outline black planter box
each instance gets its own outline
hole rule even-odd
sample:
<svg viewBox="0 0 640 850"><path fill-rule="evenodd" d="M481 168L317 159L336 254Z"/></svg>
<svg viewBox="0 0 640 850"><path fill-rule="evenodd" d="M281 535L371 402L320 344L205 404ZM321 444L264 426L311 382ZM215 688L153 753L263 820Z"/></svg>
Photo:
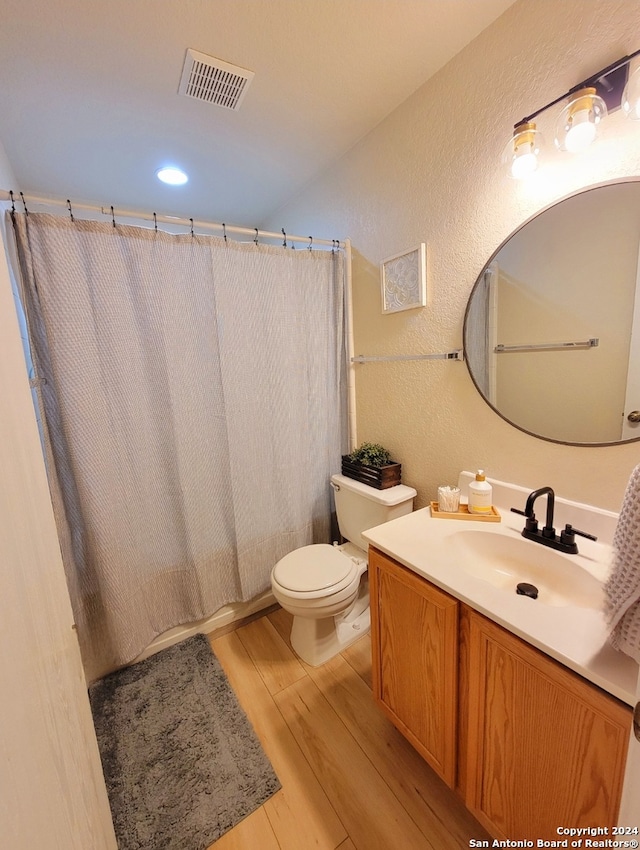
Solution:
<svg viewBox="0 0 640 850"><path fill-rule="evenodd" d="M401 483L401 464L393 462L379 467L368 466L350 460L348 454L342 457L342 473L343 475L368 485L377 489L387 489Z"/></svg>

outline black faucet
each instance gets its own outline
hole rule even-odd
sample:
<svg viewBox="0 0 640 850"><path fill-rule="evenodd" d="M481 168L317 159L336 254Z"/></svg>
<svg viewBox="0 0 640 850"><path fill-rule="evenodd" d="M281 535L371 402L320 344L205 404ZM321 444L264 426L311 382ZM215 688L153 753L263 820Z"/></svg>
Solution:
<svg viewBox="0 0 640 850"><path fill-rule="evenodd" d="M597 537L574 528L570 524L566 524L565 528L558 537L553 526L555 501L555 494L551 487L546 486L532 491L527 498L524 512L513 507L510 511L526 516L525 526L521 533L526 538L568 554L578 554L578 548L574 538L576 534L595 541ZM540 530L534 511L535 501L542 495L547 495L547 506L545 526Z"/></svg>

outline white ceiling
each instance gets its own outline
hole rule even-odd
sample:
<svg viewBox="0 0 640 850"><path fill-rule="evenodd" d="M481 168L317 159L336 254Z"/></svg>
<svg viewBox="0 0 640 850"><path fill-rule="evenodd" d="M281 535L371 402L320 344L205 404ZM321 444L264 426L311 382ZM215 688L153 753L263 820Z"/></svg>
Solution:
<svg viewBox="0 0 640 850"><path fill-rule="evenodd" d="M358 141L505 10L514 0L1 0L0 17L0 137L20 186L2 188L134 209L257 226ZM239 111L235 112L177 95L187 47L256 72ZM189 184L178 189L161 186L154 172L165 163L179 164L190 174Z"/></svg>

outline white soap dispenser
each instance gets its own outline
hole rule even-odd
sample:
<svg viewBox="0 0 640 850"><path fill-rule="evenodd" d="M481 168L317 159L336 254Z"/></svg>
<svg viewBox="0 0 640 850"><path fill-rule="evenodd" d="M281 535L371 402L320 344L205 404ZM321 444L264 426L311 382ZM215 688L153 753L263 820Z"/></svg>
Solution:
<svg viewBox="0 0 640 850"><path fill-rule="evenodd" d="M478 470L474 480L469 483L468 490L468 507L469 513L475 514L486 515L492 513L492 486L485 480L484 470Z"/></svg>

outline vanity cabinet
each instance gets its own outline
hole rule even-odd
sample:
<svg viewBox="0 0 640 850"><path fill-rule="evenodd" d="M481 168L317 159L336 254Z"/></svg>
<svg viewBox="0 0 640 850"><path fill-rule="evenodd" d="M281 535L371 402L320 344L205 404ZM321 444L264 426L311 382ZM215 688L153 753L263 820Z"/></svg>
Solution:
<svg viewBox="0 0 640 850"><path fill-rule="evenodd" d="M557 827L614 826L617 821L631 722L630 708L535 648L372 547L369 560L371 596L374 695L382 710L451 787L455 787L472 813L495 838L514 840L558 840Z"/></svg>
<svg viewBox="0 0 640 850"><path fill-rule="evenodd" d="M372 675L375 698L383 711L448 785L454 786L456 771L456 733L458 669L458 617L459 603L455 599L381 553L372 548L369 559L369 576L371 601L373 661Z"/></svg>
<svg viewBox="0 0 640 850"><path fill-rule="evenodd" d="M545 838L558 840L557 827L614 826L617 822L631 720L631 709L551 658L473 610L465 610L468 626L468 681L467 762L465 803L477 818L496 837L516 839Z"/></svg>

